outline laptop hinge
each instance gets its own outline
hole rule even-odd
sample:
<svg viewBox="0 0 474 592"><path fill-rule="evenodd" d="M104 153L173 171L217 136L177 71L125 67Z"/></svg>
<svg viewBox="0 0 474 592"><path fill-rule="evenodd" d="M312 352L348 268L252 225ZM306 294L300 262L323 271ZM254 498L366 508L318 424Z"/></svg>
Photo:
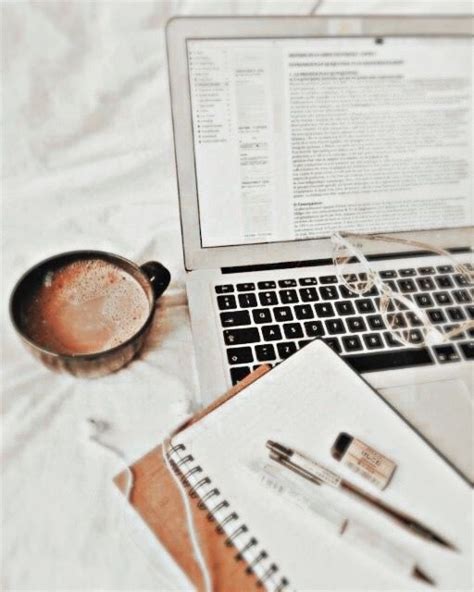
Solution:
<svg viewBox="0 0 474 592"><path fill-rule="evenodd" d="M332 265L334 261L330 258L321 259L265 264L247 265L243 266L225 267L221 268L221 274L227 274L246 273L260 271L287 269ZM425 256L430 256L437 255L432 252L426 251L408 251L395 253L370 255L366 258L371 261L386 260ZM447 250L453 254L467 253L471 252L470 247L455 247Z"/></svg>

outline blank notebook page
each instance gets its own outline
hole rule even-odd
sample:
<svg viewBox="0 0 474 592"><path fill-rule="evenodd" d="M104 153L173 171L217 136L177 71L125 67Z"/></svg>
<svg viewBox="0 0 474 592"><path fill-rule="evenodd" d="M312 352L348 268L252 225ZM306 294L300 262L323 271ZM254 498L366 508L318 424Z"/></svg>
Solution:
<svg viewBox="0 0 474 592"><path fill-rule="evenodd" d="M249 468L270 461L265 444L268 439L277 441L313 458L373 495L416 518L457 546L460 552L453 552L409 533L379 511L341 491L325 486L314 486L318 499L323 498L349 518L372 528L413 556L418 566L436 581L438 589L471 589L472 522L471 489L388 405L323 342L316 340L210 414L174 438L173 444L183 444L230 505L224 513L238 512L240 522L246 524L250 535L258 539L258 549L268 552L268 560L278 566L280 576L286 576L293 590L338 589L406 590L423 589L425 585L388 567L384 562L340 536L336 529L307 510L290 504L265 487ZM363 440L396 462L398 466L386 490L379 492L368 482L331 457L330 449L338 434L343 431Z"/></svg>

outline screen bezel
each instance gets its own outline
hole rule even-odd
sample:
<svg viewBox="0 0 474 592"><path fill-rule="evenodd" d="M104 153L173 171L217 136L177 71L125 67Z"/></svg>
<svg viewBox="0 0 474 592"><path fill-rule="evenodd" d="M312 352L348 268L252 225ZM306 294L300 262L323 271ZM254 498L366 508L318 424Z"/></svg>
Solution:
<svg viewBox="0 0 474 592"><path fill-rule="evenodd" d="M360 37L375 36L472 36L473 18L467 16L439 17L369 16L347 17L330 16L318 17L179 17L170 20L166 28L169 73L179 199L185 267L189 270L272 264L292 261L326 259L331 256L332 248L330 239L325 238L216 247L202 247L196 178L187 53L187 39L229 38L242 37L249 38L322 36ZM448 248L470 245L472 238L470 227L434 230L397 232L398 237L416 238ZM404 248L387 246L387 253L401 252Z"/></svg>

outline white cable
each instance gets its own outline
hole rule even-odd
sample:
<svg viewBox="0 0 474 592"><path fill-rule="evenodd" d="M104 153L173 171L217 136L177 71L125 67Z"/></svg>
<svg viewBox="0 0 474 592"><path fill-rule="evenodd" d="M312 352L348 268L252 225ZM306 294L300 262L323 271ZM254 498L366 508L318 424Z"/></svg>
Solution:
<svg viewBox="0 0 474 592"><path fill-rule="evenodd" d="M197 561L203 577L206 592L213 592L212 580L204 556L203 556L199 540L199 536L195 528L193 517L188 495L183 485L171 466L169 461L167 452L171 446L171 438L169 437L164 440L162 448L162 454L166 465L180 492L183 502L185 508L188 530L191 540L195 557Z"/></svg>
<svg viewBox="0 0 474 592"><path fill-rule="evenodd" d="M170 464L167 453L171 445L171 437L175 434L172 434L164 440L162 448L162 453L165 464L169 472L176 484L182 498L185 509L187 526L193 548L193 552L200 569L204 582L205 592L212 592L213 588L210 574L200 546L199 537L195 527L188 495L183 485L173 470ZM131 494L134 484L134 477L128 460L124 452L117 447L102 440L102 434L110 430L110 425L105 421L92 418L88 418L89 424L93 426L95 432L89 435L89 440L110 452L121 461L125 468L125 472L127 476L127 481L124 494L128 502L131 502Z"/></svg>

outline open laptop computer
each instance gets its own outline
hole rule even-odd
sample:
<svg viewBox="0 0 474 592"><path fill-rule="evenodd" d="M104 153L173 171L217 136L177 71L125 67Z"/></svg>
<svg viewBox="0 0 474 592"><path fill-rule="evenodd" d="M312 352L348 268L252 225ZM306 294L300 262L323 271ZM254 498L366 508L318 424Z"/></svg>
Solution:
<svg viewBox="0 0 474 592"><path fill-rule="evenodd" d="M209 402L262 363L278 364L313 338L324 338L411 423L429 440L461 476L473 483L472 436L473 400L473 335L468 332L441 347L408 347L394 341L379 315L376 291L358 298L339 284L332 261L332 231L382 232L409 239L415 238L451 251L459 261L470 265L472 234L471 160L472 140L472 17L331 17L174 18L167 26L168 58L183 241L189 303L203 404ZM473 316L472 289L444 258L413 251L405 246L374 242L369 251L372 266L393 288L412 297L441 329Z"/></svg>

